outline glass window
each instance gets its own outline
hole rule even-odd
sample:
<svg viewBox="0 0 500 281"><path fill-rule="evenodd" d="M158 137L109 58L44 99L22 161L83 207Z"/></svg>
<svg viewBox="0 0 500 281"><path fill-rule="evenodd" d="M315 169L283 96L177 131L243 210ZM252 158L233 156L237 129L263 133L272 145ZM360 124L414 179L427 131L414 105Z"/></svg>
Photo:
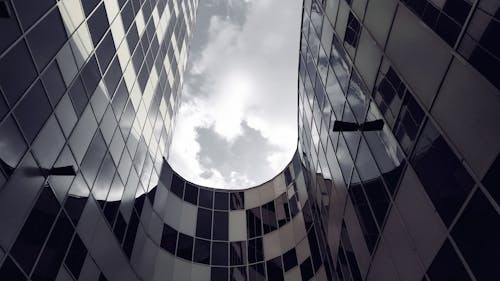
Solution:
<svg viewBox="0 0 500 281"><path fill-rule="evenodd" d="M97 46L99 42L108 28L109 28L109 25L105 8L104 4L101 4L90 17L87 21L87 22L91 36L94 46ZM85 6L87 5L82 5L84 6L84 10L86 11Z"/></svg>
<svg viewBox="0 0 500 281"><path fill-rule="evenodd" d="M352 47L356 48L358 44L361 27L359 22L352 12L349 13L348 21L345 34L344 41L352 46Z"/></svg>
<svg viewBox="0 0 500 281"><path fill-rule="evenodd" d="M86 154L81 164L81 170L83 175L89 184L92 185L95 179L102 160L105 154L106 150L106 146L101 134L99 130L98 130L95 135L87 150Z"/></svg>
<svg viewBox="0 0 500 281"><path fill-rule="evenodd" d="M195 186L187 182L186 181L184 196L184 200L192 204L197 205L198 192L198 188Z"/></svg>
<svg viewBox="0 0 500 281"><path fill-rule="evenodd" d="M260 207L256 207L249 210L246 210L247 224L248 237L250 238L262 235L261 220L261 212Z"/></svg>
<svg viewBox="0 0 500 281"><path fill-rule="evenodd" d="M212 254L211 259L212 265L228 265L228 243L226 242L212 242Z"/></svg>
<svg viewBox="0 0 500 281"><path fill-rule="evenodd" d="M65 139L63 134L54 116L51 116L45 123L43 128L40 133L37 139L32 146L32 152L38 161L39 165L44 168L51 168L57 158L65 143ZM56 178L63 178L65 177L59 176ZM75 164L72 160L70 164Z"/></svg>
<svg viewBox="0 0 500 281"><path fill-rule="evenodd" d="M301 272L302 280L310 280L314 275L313 269L312 268L311 259L309 256L306 260L301 263L300 268Z"/></svg>
<svg viewBox="0 0 500 281"><path fill-rule="evenodd" d="M447 239L435 257L427 272L427 276L428 275L432 281L437 280L462 280L467 281L471 280L468 274L463 265L452 246Z"/></svg>
<svg viewBox="0 0 500 281"><path fill-rule="evenodd" d="M97 49L96 50L96 55L102 70L105 71L108 67L113 57L116 52L111 32L109 32L104 38Z"/></svg>
<svg viewBox="0 0 500 281"><path fill-rule="evenodd" d="M179 233L177 251L177 256L188 260L191 260L192 256L193 246L193 238L190 236L186 235L182 233Z"/></svg>
<svg viewBox="0 0 500 281"><path fill-rule="evenodd" d="M288 201L287 196L286 194L283 194L276 199L275 207L276 209L276 213L278 224L280 227L287 223L290 219L290 214Z"/></svg>
<svg viewBox="0 0 500 281"><path fill-rule="evenodd" d="M498 188L500 185L500 153L496 158L496 159L490 167L487 173L484 177L482 181L483 185L487 188L489 192L496 201L498 205L499 203L500 205L500 189Z"/></svg>
<svg viewBox="0 0 500 281"><path fill-rule="evenodd" d="M91 97L94 93L94 92L98 85L101 78L98 65L95 56L92 56L84 67L81 73L81 77L87 93L87 96Z"/></svg>
<svg viewBox="0 0 500 281"><path fill-rule="evenodd" d="M30 272L32 268L55 219L59 210L60 206L50 187L42 188L42 191L21 230L11 250L11 254L19 264L24 271Z"/></svg>
<svg viewBox="0 0 500 281"><path fill-rule="evenodd" d="M471 177L462 165L460 161L434 126L430 121L428 121L415 148L414 154L411 160L416 172L423 184L426 191L444 222L447 226L451 223L471 189L474 183Z"/></svg>
<svg viewBox="0 0 500 281"><path fill-rule="evenodd" d="M4 162L11 167L16 167L19 162L24 154L27 148L26 144L13 118L11 117L7 117L0 126L0 142L5 149L0 149L0 159Z"/></svg>
<svg viewBox="0 0 500 281"><path fill-rule="evenodd" d="M229 208L229 194L226 192L215 192L215 198L214 205L214 209L224 210L228 210Z"/></svg>
<svg viewBox="0 0 500 281"><path fill-rule="evenodd" d="M26 280L26 278L23 274L22 272L12 260L9 256L5 259L5 260L1 268L0 269L0 279L3 280L9 280L22 281Z"/></svg>
<svg viewBox="0 0 500 281"><path fill-rule="evenodd" d="M2 24L0 26L0 34L2 34L2 40L0 40L0 54L15 41L21 34L20 29L17 22L17 18L13 16L9 17L1 17ZM10 1L2 1L1 4L5 5L4 9L9 9L7 10L13 11L13 7L11 5Z"/></svg>
<svg viewBox="0 0 500 281"><path fill-rule="evenodd" d="M81 173L79 172L75 178L69 191L64 205L64 208L75 225L77 225L79 220L87 201L90 192L85 182Z"/></svg>
<svg viewBox="0 0 500 281"><path fill-rule="evenodd" d="M121 213L122 212L118 212L118 216L116 217L116 221L114 226L113 231L116 237L120 244L123 240L123 236L124 237L127 224ZM113 205L114 206L107 210L118 210L119 205L117 204L113 204ZM109 217L111 218L108 221L112 223L113 222L113 218ZM112 208L115 206L116 206L116 208ZM108 205L106 205L107 209Z"/></svg>
<svg viewBox="0 0 500 281"><path fill-rule="evenodd" d="M214 281L228 281L228 268L222 267L211 267L211 280Z"/></svg>
<svg viewBox="0 0 500 281"><path fill-rule="evenodd" d="M20 20L22 26L25 31L38 19L47 11L56 4L54 0L42 0L34 2L29 0L17 0L13 2L15 6L17 14Z"/></svg>
<svg viewBox="0 0 500 281"><path fill-rule="evenodd" d="M204 189L200 189L199 196L199 205L205 207L212 209L213 201L213 192L209 190Z"/></svg>
<svg viewBox="0 0 500 281"><path fill-rule="evenodd" d="M0 85L9 103L13 105L36 77L37 73L30 55L23 39L15 45L0 61Z"/></svg>
<svg viewBox="0 0 500 281"><path fill-rule="evenodd" d="M75 236L65 260L65 264L76 280L78 280L82 268L87 254L87 250L81 239L77 233Z"/></svg>
<svg viewBox="0 0 500 281"><path fill-rule="evenodd" d="M37 265L31 277L31 280L36 281L55 280L56 277L72 237L74 230L69 220L64 213L60 213L53 230L37 263Z"/></svg>
<svg viewBox="0 0 500 281"><path fill-rule="evenodd" d="M249 280L256 281L264 281L266 280L265 273L265 267L263 262L259 263L257 263L255 264L249 265Z"/></svg>
<svg viewBox="0 0 500 281"><path fill-rule="evenodd" d="M282 265L281 256L279 256L275 258L266 262L267 274L268 281L269 280L274 280L272 281L278 280L276 281L284 280ZM303 279L306 280L308 279Z"/></svg>
<svg viewBox="0 0 500 281"><path fill-rule="evenodd" d="M417 136L417 133L421 126L424 120L425 114L421 108L415 100L412 95L408 93L405 97L398 117L395 123L393 131L396 137L406 153L410 153L412 147L415 140Z"/></svg>
<svg viewBox="0 0 500 281"><path fill-rule="evenodd" d="M14 110L14 114L19 122L21 128L29 143L33 141L49 116L52 111L51 107L44 90L40 82L37 82L30 90Z"/></svg>
<svg viewBox="0 0 500 281"><path fill-rule="evenodd" d="M251 263L259 262L264 260L263 253L263 243L262 238L256 238L254 239L248 240L248 262Z"/></svg>
<svg viewBox="0 0 500 281"><path fill-rule="evenodd" d="M43 82L48 95L49 99L53 105L56 105L66 90L66 86L57 62L58 61L54 60L45 71L41 78Z"/></svg>
<svg viewBox="0 0 500 281"><path fill-rule="evenodd" d="M34 59L39 70L42 70L47 64L57 53L67 40L66 30L65 29L58 9L53 9L50 13L27 34L27 40L33 55Z"/></svg>
<svg viewBox="0 0 500 281"><path fill-rule="evenodd" d="M230 281L246 281L247 279L246 266L241 266L243 267L231 267L230 270Z"/></svg>
<svg viewBox="0 0 500 281"><path fill-rule="evenodd" d="M104 80L106 84L107 89L111 96L114 93L118 86L118 84L122 76L122 70L117 56L112 62L110 67L104 77Z"/></svg>
<svg viewBox="0 0 500 281"><path fill-rule="evenodd" d="M287 271L294 267L298 264L296 252L295 248L293 248L284 254L283 253L283 258L284 270Z"/></svg>
<svg viewBox="0 0 500 281"><path fill-rule="evenodd" d="M212 238L215 240L228 240L228 213L226 212L214 211L213 236Z"/></svg>
<svg viewBox="0 0 500 281"><path fill-rule="evenodd" d="M231 210L240 210L244 209L244 201L245 203L244 196L244 192L233 192L229 194L231 195L230 196Z"/></svg>
<svg viewBox="0 0 500 281"><path fill-rule="evenodd" d="M453 228L451 234L461 252L472 271L478 280L487 280L494 276L500 275L500 270L496 261L500 260L500 242L497 237L500 237L500 216L493 206L489 202L480 189L477 189L462 214Z"/></svg>
<svg viewBox="0 0 500 281"><path fill-rule="evenodd" d="M210 251L210 242L202 239L196 239L195 241L195 245L193 261L194 261L199 263L210 264L210 256L211 258Z"/></svg>
<svg viewBox="0 0 500 281"><path fill-rule="evenodd" d="M74 83L69 90L68 94L71 99L75 112L79 118L82 114L88 102L88 99L86 94L84 88L82 81L78 78L76 78Z"/></svg>
<svg viewBox="0 0 500 281"><path fill-rule="evenodd" d="M277 224L275 212L275 208L274 201L270 201L270 202L262 206L262 219L264 234L266 234L272 231L277 229Z"/></svg>
<svg viewBox="0 0 500 281"><path fill-rule="evenodd" d="M196 236L208 239L211 239L212 225L212 212L211 210L207 210L203 208L198 208L197 220L196 229Z"/></svg>
<svg viewBox="0 0 500 281"><path fill-rule="evenodd" d="M242 265L247 264L247 250L246 241L238 241L236 242L230 242L230 265Z"/></svg>
<svg viewBox="0 0 500 281"><path fill-rule="evenodd" d="M166 224L164 224L164 225L161 242L161 247L173 254L175 253L177 238L177 231L171 227Z"/></svg>

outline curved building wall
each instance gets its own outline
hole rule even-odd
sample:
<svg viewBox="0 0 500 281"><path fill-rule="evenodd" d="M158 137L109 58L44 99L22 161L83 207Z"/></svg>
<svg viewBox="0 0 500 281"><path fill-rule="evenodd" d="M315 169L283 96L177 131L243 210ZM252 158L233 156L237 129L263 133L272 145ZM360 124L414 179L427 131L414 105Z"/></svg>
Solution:
<svg viewBox="0 0 500 281"><path fill-rule="evenodd" d="M165 162L161 172L159 184L147 194L142 195L136 200L135 209L140 221L130 261L144 280L308 280L314 277L318 280L329 280L322 261L319 235L323 236L313 220L307 191L298 154L291 163L278 175L264 184L242 191L221 190L199 186L186 181L172 170L169 164Z"/></svg>

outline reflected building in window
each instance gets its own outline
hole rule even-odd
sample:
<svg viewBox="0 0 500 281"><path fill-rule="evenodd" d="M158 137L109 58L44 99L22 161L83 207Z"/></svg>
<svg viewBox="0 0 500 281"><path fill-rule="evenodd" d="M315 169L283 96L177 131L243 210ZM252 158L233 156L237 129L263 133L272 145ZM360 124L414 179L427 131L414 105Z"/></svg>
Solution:
<svg viewBox="0 0 500 281"><path fill-rule="evenodd" d="M166 161L197 5L197 0L96 0L26 1L0 0L0 280L74 280L82 281L163 280L249 280L428 280L491 280L500 275L497 263L500 258L500 156L500 96L498 79L500 6L496 1L304 0L298 70L298 148L292 160L276 177L261 185L243 190L230 191L200 186L184 180ZM382 128L364 126L384 123Z"/></svg>

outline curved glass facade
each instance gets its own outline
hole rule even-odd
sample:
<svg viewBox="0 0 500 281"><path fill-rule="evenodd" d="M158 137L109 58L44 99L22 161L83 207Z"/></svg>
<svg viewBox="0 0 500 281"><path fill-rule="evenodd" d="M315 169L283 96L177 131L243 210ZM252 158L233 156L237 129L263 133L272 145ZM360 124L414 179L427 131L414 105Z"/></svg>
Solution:
<svg viewBox="0 0 500 281"><path fill-rule="evenodd" d="M177 108L191 31L198 1L186 0L0 1L0 224L0 280L68 280L89 281L158 280L347 280L426 280L494 280L500 273L496 264L500 258L500 175L500 95L497 76L498 44L493 35L498 30L500 5L493 1L304 0L298 72L299 147L291 163L273 179L252 189L232 191L207 188L187 182L164 161Z"/></svg>

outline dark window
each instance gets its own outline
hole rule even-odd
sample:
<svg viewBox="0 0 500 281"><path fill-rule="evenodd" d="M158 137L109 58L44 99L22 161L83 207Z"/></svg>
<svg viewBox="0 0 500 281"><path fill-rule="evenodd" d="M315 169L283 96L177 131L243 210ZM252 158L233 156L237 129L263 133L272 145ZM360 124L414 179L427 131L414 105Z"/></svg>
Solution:
<svg viewBox="0 0 500 281"><path fill-rule="evenodd" d="M500 242L497 237L500 237L500 216L479 189L478 189L473 196L457 222L453 228L451 234L474 274L478 280L488 280L493 276L500 276L500 271L497 261L500 261Z"/></svg>
<svg viewBox="0 0 500 281"><path fill-rule="evenodd" d="M228 240L228 223L229 225L228 216L228 212L214 211L214 219L213 226L214 224L213 231L213 235L212 239L215 240Z"/></svg>
<svg viewBox="0 0 500 281"><path fill-rule="evenodd" d="M177 231L165 223L164 225L161 242L161 247L173 254L175 253L177 238Z"/></svg>
<svg viewBox="0 0 500 281"><path fill-rule="evenodd" d="M57 61L54 60L48 67L45 72L42 76L42 80L47 91L48 96L53 105L56 105L66 90L66 86L59 68Z"/></svg>
<svg viewBox="0 0 500 281"><path fill-rule="evenodd" d="M278 224L280 227L287 223L290 219L290 211L289 213L287 194L284 194L277 198L275 203L276 213Z"/></svg>
<svg viewBox="0 0 500 281"><path fill-rule="evenodd" d="M460 161L450 148L444 139L430 122L427 122L426 126L421 135L412 158L412 163L429 196L445 224L449 225L452 221L466 197L469 193L474 183L471 177L462 165Z"/></svg>
<svg viewBox="0 0 500 281"><path fill-rule="evenodd" d="M214 205L214 209L224 210L228 210L229 208L229 196L227 192L215 192L215 198Z"/></svg>
<svg viewBox="0 0 500 281"><path fill-rule="evenodd" d="M264 281L266 280L265 275L265 267L263 261L262 263L258 263L250 265L249 266L249 274L248 279L254 281Z"/></svg>
<svg viewBox="0 0 500 281"><path fill-rule="evenodd" d="M33 87L21 101L15 109L14 112L25 136L30 143L34 140L40 130L51 113L52 109L40 82L37 82Z"/></svg>
<svg viewBox="0 0 500 281"><path fill-rule="evenodd" d="M108 281L108 280L102 272L101 272L99 276L99 277L98 281Z"/></svg>
<svg viewBox="0 0 500 281"><path fill-rule="evenodd" d="M284 280L282 265L281 256L279 256L275 258L266 262L267 272L267 276L268 280L274 280L272 281L279 280Z"/></svg>
<svg viewBox="0 0 500 281"><path fill-rule="evenodd" d="M231 267L230 270L230 281L247 281L246 266L241 266L243 267Z"/></svg>
<svg viewBox="0 0 500 281"><path fill-rule="evenodd" d="M64 208L68 214L74 225L77 225L86 203L88 198L89 190L85 182L81 173L78 173L74 180L71 188L65 201Z"/></svg>
<svg viewBox="0 0 500 281"><path fill-rule="evenodd" d="M6 148L0 150L0 159L10 166L13 167L17 166L27 147L25 143L24 139L21 134L12 117L7 117L0 126L0 142Z"/></svg>
<svg viewBox="0 0 500 281"><path fill-rule="evenodd" d="M316 271L318 270L322 263L321 254L320 254L318 242L315 234L314 227L309 231L308 236L309 243L310 249L310 251L313 263L314 269Z"/></svg>
<svg viewBox="0 0 500 281"><path fill-rule="evenodd" d="M287 167L284 171L285 181L287 187L291 182L292 180L291 172L290 174L290 169Z"/></svg>
<svg viewBox="0 0 500 281"><path fill-rule="evenodd" d="M108 92L112 95L114 93L118 86L118 84L122 76L122 72L118 58L119 57L115 57L115 58L112 62L110 67L104 77L104 81L105 81Z"/></svg>
<svg viewBox="0 0 500 281"><path fill-rule="evenodd" d="M81 2L86 16L88 16L95 8L100 2L100 0L86 0Z"/></svg>
<svg viewBox="0 0 500 281"><path fill-rule="evenodd" d="M75 80L68 93L71 100L76 113L79 118L82 114L88 102L88 99L84 89L83 83L82 83L80 78L78 76Z"/></svg>
<svg viewBox="0 0 500 281"><path fill-rule="evenodd" d="M174 174L172 178L171 186L170 188L171 192L181 199L183 198L184 188L184 180L179 176L175 174Z"/></svg>
<svg viewBox="0 0 500 281"><path fill-rule="evenodd" d="M102 160L106 151L106 145L104 140L99 130L98 129L92 140L82 161L81 168L82 174L89 184L93 184L95 179Z"/></svg>
<svg viewBox="0 0 500 281"><path fill-rule="evenodd" d="M409 154L415 140L417 136L418 131L422 125L425 115L423 111L411 94L407 93L405 97L398 117L395 123L393 131L396 137L403 148Z"/></svg>
<svg viewBox="0 0 500 281"><path fill-rule="evenodd" d="M230 242L230 265L243 265L247 263L247 250L246 241L239 241L237 242Z"/></svg>
<svg viewBox="0 0 500 281"><path fill-rule="evenodd" d="M137 232L137 230L139 223L139 219L136 213L132 211L132 213L127 231L125 237L123 244L123 249L127 257L130 259L132 252ZM174 254L174 252L171 253Z"/></svg>
<svg viewBox="0 0 500 281"><path fill-rule="evenodd" d="M212 209L213 201L213 192L205 189L200 189L199 196L199 205L205 207Z"/></svg>
<svg viewBox="0 0 500 281"><path fill-rule="evenodd" d="M363 185L366 195L374 213L378 223L382 225L390 203L389 200L389 196L387 192L383 183L380 178L369 181L364 181Z"/></svg>
<svg viewBox="0 0 500 281"><path fill-rule="evenodd" d="M0 54L17 39L21 35L20 29L17 23L17 19L14 15L13 11L13 7L11 5L10 1L0 1L0 10L2 13L0 17L2 23L0 26L0 34L2 34L2 40L0 40ZM31 1L27 0L32 5Z"/></svg>
<svg viewBox="0 0 500 281"><path fill-rule="evenodd" d="M96 50L96 55L102 70L105 71L108 67L113 57L116 52L111 32L108 32Z"/></svg>
<svg viewBox="0 0 500 281"><path fill-rule="evenodd" d="M87 250L85 246L77 233L75 236L72 243L65 261L66 265L75 278L77 281L78 279L87 254Z"/></svg>
<svg viewBox="0 0 500 281"><path fill-rule="evenodd" d="M298 264L296 252L295 248L293 248L284 254L283 253L283 258L284 270L287 271L294 267Z"/></svg>
<svg viewBox="0 0 500 281"><path fill-rule="evenodd" d="M26 279L22 272L16 265L12 260L10 257L7 257L4 262L1 268L0 269L0 280L17 281L25 281Z"/></svg>
<svg viewBox="0 0 500 281"><path fill-rule="evenodd" d="M13 2L14 4L23 29L26 30L38 19L47 11L56 4L56 0L42 0L33 2L29 0L17 0Z"/></svg>
<svg viewBox="0 0 500 281"><path fill-rule="evenodd" d="M94 44L94 46L97 46L99 42L108 28L109 28L109 25L106 12L104 5L105 4L101 4L95 11L87 21L92 40Z"/></svg>
<svg viewBox="0 0 500 281"><path fill-rule="evenodd" d="M233 192L229 194L231 195L230 196L231 210L240 210L244 209L244 192Z"/></svg>
<svg viewBox="0 0 500 281"><path fill-rule="evenodd" d="M30 31L27 36L27 40L33 55L34 59L39 70L42 70L47 64L57 53L66 41L67 39L66 31L59 12L59 9L53 9L51 13L47 16Z"/></svg>
<svg viewBox="0 0 500 281"><path fill-rule="evenodd" d="M74 230L69 220L64 213L61 213L40 257L31 279L37 281L55 280L56 277L65 254L68 248Z"/></svg>
<svg viewBox="0 0 500 281"><path fill-rule="evenodd" d="M437 280L457 280L466 281L471 280L462 263L458 257L457 254L448 240L447 239L435 257L427 272L427 274L432 281Z"/></svg>
<svg viewBox="0 0 500 281"><path fill-rule="evenodd" d="M351 11L349 14L348 21L345 34L344 41L356 48L358 44L360 31L360 24L359 22L354 15L353 15Z"/></svg>
<svg viewBox="0 0 500 281"><path fill-rule="evenodd" d="M195 205L197 205L198 189L197 187L189 183L186 183L185 187L184 200Z"/></svg>
<svg viewBox="0 0 500 281"><path fill-rule="evenodd" d="M308 280L312 278L314 274L312 267L311 260L309 256L305 261L301 263L300 268L301 272L302 280Z"/></svg>
<svg viewBox="0 0 500 281"><path fill-rule="evenodd" d="M133 21L135 16L133 11L131 1L127 1L127 2L125 5L125 6L121 12L122 20L124 28L125 31L129 31L128 30ZM160 2L159 0L158 5L160 5L161 1Z"/></svg>
<svg viewBox="0 0 500 281"><path fill-rule="evenodd" d="M260 207L255 207L255 208L248 210L246 210L247 223L247 227L248 237L251 238L262 235L261 220L261 212Z"/></svg>
<svg viewBox="0 0 500 281"><path fill-rule="evenodd" d="M444 7L443 6L443 11L451 17L457 22L463 25L469 13L471 8L471 3L470 5L467 1L461 0L448 0L447 2L446 0Z"/></svg>
<svg viewBox="0 0 500 281"><path fill-rule="evenodd" d="M200 239L196 239L195 241L195 245L193 261L199 263L210 264L210 242L205 240Z"/></svg>
<svg viewBox="0 0 500 281"><path fill-rule="evenodd" d="M18 44L9 51L0 61L0 85L6 97L9 104L13 105L36 77L37 75L34 65L25 43L22 39Z"/></svg>
<svg viewBox="0 0 500 281"><path fill-rule="evenodd" d="M263 245L262 238L257 238L249 240L248 241L248 262L251 263L258 262L263 260Z"/></svg>
<svg viewBox="0 0 500 281"><path fill-rule="evenodd" d="M453 46L459 35L462 27L458 24L452 19L443 13L441 13L439 17L437 22L437 26L435 28L436 33L445 41L451 46ZM446 1L449 2L451 1Z"/></svg>
<svg viewBox="0 0 500 281"><path fill-rule="evenodd" d="M177 256L185 259L190 260L192 259L193 243L193 238L189 236L182 233L179 233L178 242L177 252Z"/></svg>
<svg viewBox="0 0 500 281"><path fill-rule="evenodd" d="M40 251L60 208L59 204L56 198L50 188L43 188L41 193L34 207L31 211L12 248L11 254L26 272L30 272Z"/></svg>
<svg viewBox="0 0 500 281"><path fill-rule="evenodd" d="M275 208L274 201L270 201L270 202L262 206L262 219L264 234L266 234L277 229L277 224L275 212Z"/></svg>
<svg viewBox="0 0 500 281"><path fill-rule="evenodd" d="M222 267L212 267L211 270L211 280L214 281L228 281L228 268Z"/></svg>
<svg viewBox="0 0 500 281"><path fill-rule="evenodd" d="M198 208L197 220L196 229L196 236L208 239L211 239L211 235L212 229L211 230L212 222L212 211L201 208Z"/></svg>
<svg viewBox="0 0 500 281"><path fill-rule="evenodd" d="M123 240L123 239L127 225L125 220L122 215L121 212L118 212L118 217L117 215L116 220L113 231L116 237L120 244Z"/></svg>
<svg viewBox="0 0 500 281"><path fill-rule="evenodd" d="M490 167L487 173L484 177L482 181L483 185L487 188L489 192L499 205L500 203L500 153L496 158L492 165Z"/></svg>
<svg viewBox="0 0 500 281"><path fill-rule="evenodd" d="M92 56L84 67L81 74L81 77L87 93L87 96L90 97L92 96L94 92L98 85L101 78L98 65L95 56Z"/></svg>
<svg viewBox="0 0 500 281"><path fill-rule="evenodd" d="M212 242L212 252L211 259L212 265L228 265L228 243L226 242Z"/></svg>

